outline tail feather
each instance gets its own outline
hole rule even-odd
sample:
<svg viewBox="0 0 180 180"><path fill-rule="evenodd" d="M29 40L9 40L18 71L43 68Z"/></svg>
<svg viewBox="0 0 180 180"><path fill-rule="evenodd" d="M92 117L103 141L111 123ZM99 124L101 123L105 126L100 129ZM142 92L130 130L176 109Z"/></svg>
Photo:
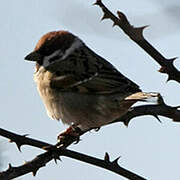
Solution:
<svg viewBox="0 0 180 180"><path fill-rule="evenodd" d="M137 101L141 101L150 102L158 103L158 101L160 97L160 93L152 92L147 93L145 92L138 92L136 93L135 93L125 98L125 100L130 101L135 101L133 100Z"/></svg>

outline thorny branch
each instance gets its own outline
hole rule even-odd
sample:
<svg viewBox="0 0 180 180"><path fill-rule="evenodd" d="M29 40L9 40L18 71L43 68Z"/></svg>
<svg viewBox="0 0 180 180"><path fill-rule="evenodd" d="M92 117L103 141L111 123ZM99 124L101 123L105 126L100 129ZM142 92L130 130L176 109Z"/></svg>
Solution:
<svg viewBox="0 0 180 180"><path fill-rule="evenodd" d="M6 171L0 173L0 179L5 180L11 179L32 172L34 176L38 170L46 165L50 161L54 158L55 162L60 159L59 156L64 156L79 160L94 165L104 168L120 175L129 179L136 180L141 180L145 179L119 166L117 162L119 158L113 161L110 161L109 155L106 153L104 160L99 159L85 155L80 153L65 149L68 146L74 142L73 138L65 143L63 141L63 145L61 148L57 148L56 146L40 141L25 136L28 135L19 135L0 128L0 135L9 139L10 139L10 142L15 142L20 151L21 145L28 145L47 150L47 152L41 154L34 159L18 167L12 167L10 164L9 167ZM160 121L158 117L159 115L162 116L167 117L171 119L176 122L180 122L180 110L177 109L180 107L174 107L166 105L161 96L159 99L159 104L155 105L146 105L133 107L130 111L119 119L112 123L119 122L124 122L125 125L128 125L129 121L135 117L140 116L147 115L151 115L155 117ZM59 142L58 145L59 147Z"/></svg>
<svg viewBox="0 0 180 180"><path fill-rule="evenodd" d="M12 167L11 163L10 165L9 163L9 168L5 171L0 173L0 179L3 180L9 180L20 176L28 173L32 172L34 176L35 176L37 172L40 168L45 166L48 162L54 159L55 161L60 160L59 156L64 156L68 157L97 166L111 171L118 174L131 180L145 180L145 179L123 168L118 165L118 162L119 158L115 159L114 161L110 161L110 158L107 152L105 155L104 160L103 160L83 154L62 148L56 148L56 146L40 141L29 138L25 136L21 136L3 129L0 129L0 135L9 138L11 142L15 142L18 147L18 149L23 145L28 145L36 147L43 149L48 146L49 147L47 152L41 154L31 161L25 163L25 164L18 167Z"/></svg>
<svg viewBox="0 0 180 180"><path fill-rule="evenodd" d="M98 5L102 10L104 13L102 20L107 19L111 19L113 22L113 26L119 26L129 37L143 49L162 67L159 70L159 72L168 74L168 80L166 81L173 80L174 80L180 83L180 73L173 64L176 58L173 58L167 59L159 52L145 39L143 35L143 30L148 26L138 27L133 27L129 22L126 16L122 12L118 11L117 12L118 17L114 15L111 11L109 11L107 7L103 4L101 0L95 0L97 1L93 4L96 5Z"/></svg>
<svg viewBox="0 0 180 180"><path fill-rule="evenodd" d="M119 166L118 163L119 158L115 159L114 161L110 161L110 157L106 152L105 156L103 160L93 157L66 149L68 146L74 142L74 139L70 139L62 144L64 145L59 148L55 145L53 145L27 137L27 135L22 136L5 130L0 128L0 135L9 139L10 139L10 142L15 142L20 151L21 145L28 145L32 146L46 150L46 152L42 153L32 160L18 167L13 167L9 163L9 168L5 171L0 173L0 180L7 180L12 179L31 172L32 172L35 177L37 171L42 167L43 167L50 161L54 159L55 161L60 160L60 156L65 156L98 166L104 168L120 175L129 179L136 180L144 180L144 178L137 175ZM118 17L109 11L101 1L102 0L97 0L95 4L96 5L100 6L104 14L102 19L111 19L115 25L119 26L128 36L148 53L152 57L161 65L160 72L168 74L168 80L174 80L180 83L180 72L174 67L173 62L177 58L167 59L154 48L143 36L143 31L147 26L137 28L132 26L129 22L126 17L122 12L118 11ZM125 115L113 122L124 122L125 125L128 125L131 119L138 116L147 115L151 115L155 117L160 121L158 116L162 116L167 117L171 119L176 122L180 122L180 110L177 109L180 107L172 107L165 104L161 97L158 104L154 105L149 105L137 106L130 109Z"/></svg>
<svg viewBox="0 0 180 180"><path fill-rule="evenodd" d="M180 122L180 110L177 108L180 108L180 106L176 106L174 107L166 105L163 100L162 97L160 97L159 102L159 104L151 105L144 105L132 107L125 115L113 122L113 123L118 122L123 122L127 127L129 123L133 118L140 116L149 115L155 116L154 117L160 122L161 122L158 116L163 116L171 119L175 122Z"/></svg>

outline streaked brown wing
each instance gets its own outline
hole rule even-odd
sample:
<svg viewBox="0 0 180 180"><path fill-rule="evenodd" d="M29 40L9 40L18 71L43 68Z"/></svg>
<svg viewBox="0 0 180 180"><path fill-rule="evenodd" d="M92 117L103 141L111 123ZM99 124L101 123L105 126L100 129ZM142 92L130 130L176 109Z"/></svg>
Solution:
<svg viewBox="0 0 180 180"><path fill-rule="evenodd" d="M87 47L75 50L73 54L68 56L67 59L62 60L58 61L49 67L48 66L48 70L56 73L56 76L52 79L51 84L52 88L58 88L62 90L77 91L81 93L107 94L111 94L117 92L126 94L128 95L140 91L139 87L133 82L127 78L123 75L117 70L108 62L104 59L96 54L91 50Z"/></svg>

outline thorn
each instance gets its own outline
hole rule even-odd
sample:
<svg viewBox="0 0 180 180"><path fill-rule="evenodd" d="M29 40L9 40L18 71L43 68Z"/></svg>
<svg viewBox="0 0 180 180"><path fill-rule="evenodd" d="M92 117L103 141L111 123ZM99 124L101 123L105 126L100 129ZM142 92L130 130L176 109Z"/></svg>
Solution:
<svg viewBox="0 0 180 180"><path fill-rule="evenodd" d="M172 79L171 75L168 74L168 79L167 77L166 83L167 83L171 80L173 80L173 77Z"/></svg>
<svg viewBox="0 0 180 180"><path fill-rule="evenodd" d="M60 157L58 156L59 157L55 157L54 160L57 165L57 163L58 159L60 161L62 161Z"/></svg>
<svg viewBox="0 0 180 180"><path fill-rule="evenodd" d="M117 25L119 24L113 21L113 23L112 27L116 26Z"/></svg>
<svg viewBox="0 0 180 180"><path fill-rule="evenodd" d="M92 4L94 5L98 5L102 4L101 0L96 0L96 2Z"/></svg>
<svg viewBox="0 0 180 180"><path fill-rule="evenodd" d="M8 169L9 169L13 168L10 162L8 165Z"/></svg>
<svg viewBox="0 0 180 180"><path fill-rule="evenodd" d="M104 158L104 159L106 162L110 162L110 158L108 153L106 151Z"/></svg>
<svg viewBox="0 0 180 180"><path fill-rule="evenodd" d="M157 101L159 102L156 102L160 105L165 105L163 98L159 92L158 96L158 100Z"/></svg>
<svg viewBox="0 0 180 180"><path fill-rule="evenodd" d="M123 12L119 11L117 11L117 14L120 20L123 20L127 21L127 18Z"/></svg>
<svg viewBox="0 0 180 180"><path fill-rule="evenodd" d="M21 136L26 137L30 135L28 134L25 134Z"/></svg>
<svg viewBox="0 0 180 180"><path fill-rule="evenodd" d="M147 25L140 27L133 27L133 26L129 24L134 32L131 36L132 39L135 40L139 40L137 41L144 40L143 34L143 30L147 27L149 26Z"/></svg>
<svg viewBox="0 0 180 180"><path fill-rule="evenodd" d="M118 165L118 160L122 157L120 156L116 158L112 163Z"/></svg>
<svg viewBox="0 0 180 180"><path fill-rule="evenodd" d="M21 152L21 148L22 144L15 142L16 145L19 151Z"/></svg>
<svg viewBox="0 0 180 180"><path fill-rule="evenodd" d="M161 124L162 122L157 115L153 115Z"/></svg>
<svg viewBox="0 0 180 180"><path fill-rule="evenodd" d="M21 145L17 145L19 151L22 152L21 149Z"/></svg>
<svg viewBox="0 0 180 180"><path fill-rule="evenodd" d="M78 141L77 139L74 143L74 145L78 144L81 140L82 141L80 138Z"/></svg>
<svg viewBox="0 0 180 180"><path fill-rule="evenodd" d="M178 57L174 57L174 58L167 59L167 60L172 62L173 63L177 58L178 60Z"/></svg>
<svg viewBox="0 0 180 180"><path fill-rule="evenodd" d="M97 132L100 130L100 127L96 128L95 127L94 131Z"/></svg>
<svg viewBox="0 0 180 180"><path fill-rule="evenodd" d="M62 161L60 157L57 153L57 146L55 150L54 148L54 152L52 148L51 151L52 149L52 156L54 160L55 163L57 164L58 159L60 161Z"/></svg>
<svg viewBox="0 0 180 180"><path fill-rule="evenodd" d="M54 161L56 165L57 163L57 158L54 158Z"/></svg>
<svg viewBox="0 0 180 180"><path fill-rule="evenodd" d="M76 137L76 139L74 143L75 145L79 143L81 141L83 141L79 138L81 137Z"/></svg>
<svg viewBox="0 0 180 180"><path fill-rule="evenodd" d="M108 19L109 17L105 12L103 16L101 19L102 22L104 19Z"/></svg>
<svg viewBox="0 0 180 180"><path fill-rule="evenodd" d="M172 74L168 74L168 79L167 77L166 83L167 83L172 80L175 80L176 77Z"/></svg>
<svg viewBox="0 0 180 180"><path fill-rule="evenodd" d="M128 128L128 127L130 120L129 119L124 121L123 120L124 125Z"/></svg>
<svg viewBox="0 0 180 180"><path fill-rule="evenodd" d="M143 31L151 25L146 25L141 27L135 28L136 29L137 29L142 37L143 35Z"/></svg>
<svg viewBox="0 0 180 180"><path fill-rule="evenodd" d="M35 177L37 173L38 169L36 169L32 171L33 176Z"/></svg>
<svg viewBox="0 0 180 180"><path fill-rule="evenodd" d="M138 28L141 29L142 29L142 31L147 28L151 26L150 25L146 25Z"/></svg>
<svg viewBox="0 0 180 180"><path fill-rule="evenodd" d="M129 123L131 119L125 119L123 122L126 127L128 128L129 124ZM133 111L134 109L132 106L131 109L130 107L128 111Z"/></svg>

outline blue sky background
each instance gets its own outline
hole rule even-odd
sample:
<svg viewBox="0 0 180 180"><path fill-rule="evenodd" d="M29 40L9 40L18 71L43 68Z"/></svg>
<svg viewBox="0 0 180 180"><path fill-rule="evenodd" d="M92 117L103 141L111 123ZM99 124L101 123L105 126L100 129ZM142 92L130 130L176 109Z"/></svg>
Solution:
<svg viewBox="0 0 180 180"><path fill-rule="evenodd" d="M160 92L168 105L180 105L180 100L179 96L180 88L180 84L173 81L166 83L167 76L157 72L159 66L118 28L112 28L112 22L108 20L100 22L102 14L101 10L97 7L93 6L94 1L90 0L86 1L80 0L68 0L64 1L60 0L27 0L29 1L21 0L16 1L6 0L0 2L0 20L1 24L0 33L0 53L1 51L0 72L0 111L1 115L0 122L1 127L15 132L21 134L30 134L30 136L51 143L56 143L56 136L67 127L60 122L50 120L46 114L45 109L36 90L36 88L33 78L34 64L23 60L25 55L32 51L36 43L41 36L49 31L60 30L68 30L77 35L92 49L115 65L121 72L132 80L139 84L143 91L149 91ZM179 180L180 143L179 139L180 133L180 123L175 123L166 118L161 118L162 125L155 118L148 116L135 118L127 128L121 123L104 127L98 132L93 131L83 136L82 140L79 144L70 146L70 148L77 151L101 158L103 158L105 152L108 152L113 159L121 155L120 164L124 167L141 175L149 179L156 180L162 179L167 180L171 179L175 180ZM145 30L145 37L162 53L168 58L180 56L180 50L179 46L180 38L180 2L177 0L172 0L130 1L132 0L120 1L114 0L103 2L114 12L121 10L127 15L131 23L136 26L149 25L151 26ZM62 158L63 162L56 164L52 161L44 168L40 169L35 178L30 174L24 176L16 179L30 180L67 179L91 180L92 179L116 180L123 179L115 174L99 168L67 158ZM22 153L18 152L14 144L9 144L7 140L2 138L1 142L4 164L2 168L6 169L9 163L15 166L32 159L43 151L38 149L26 146L22 147ZM180 59L175 62L176 67L180 70Z"/></svg>

